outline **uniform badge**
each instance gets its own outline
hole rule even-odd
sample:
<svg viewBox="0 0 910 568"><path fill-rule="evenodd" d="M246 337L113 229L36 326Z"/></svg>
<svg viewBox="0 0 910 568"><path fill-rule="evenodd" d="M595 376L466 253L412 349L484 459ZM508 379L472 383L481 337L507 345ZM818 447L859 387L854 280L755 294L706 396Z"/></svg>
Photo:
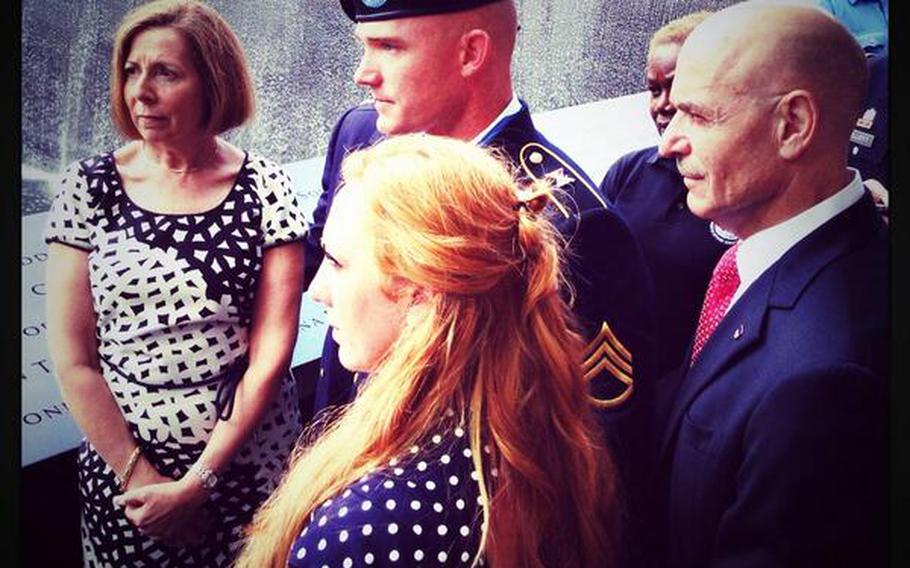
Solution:
<svg viewBox="0 0 910 568"><path fill-rule="evenodd" d="M576 180L565 173L564 168L561 167L544 174L544 178L549 180L553 183L555 187L560 188L572 183Z"/></svg>
<svg viewBox="0 0 910 568"><path fill-rule="evenodd" d="M735 243L739 240L735 234L720 227L712 221L709 225L709 230L712 236L719 242L725 245L731 245Z"/></svg>
<svg viewBox="0 0 910 568"><path fill-rule="evenodd" d="M868 108L861 117L857 120L856 125L861 128L867 129L871 129L874 123L875 118L877 114L875 108Z"/></svg>
<svg viewBox="0 0 910 568"><path fill-rule="evenodd" d="M856 144L863 146L867 148L871 148L873 144L875 137L873 134L855 129L851 132L850 141Z"/></svg>
<svg viewBox="0 0 910 568"><path fill-rule="evenodd" d="M601 408L610 408L621 405L633 394L634 386L632 360L632 355L614 334L606 322L603 322L600 331L585 348L582 368L585 380L590 382L606 371L620 384L596 385L592 390L598 393L592 396L594 404Z"/></svg>

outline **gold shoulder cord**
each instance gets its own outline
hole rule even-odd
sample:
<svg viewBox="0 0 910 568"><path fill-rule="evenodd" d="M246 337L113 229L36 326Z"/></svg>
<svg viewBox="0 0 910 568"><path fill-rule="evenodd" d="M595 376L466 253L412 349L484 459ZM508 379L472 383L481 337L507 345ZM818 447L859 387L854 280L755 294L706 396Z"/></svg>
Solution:
<svg viewBox="0 0 910 568"><path fill-rule="evenodd" d="M601 408L611 408L620 405L630 397L634 390L634 386L632 362L632 354L625 348L612 331L606 322L603 323L599 332L586 347L582 365L585 380L590 382L604 370L608 371L617 379L627 386L622 392L614 398L603 400L591 397L593 404Z"/></svg>
<svg viewBox="0 0 910 568"><path fill-rule="evenodd" d="M519 154L519 159L522 167L529 175L535 179L539 179L530 169L526 163L525 159L525 155L533 150L537 150L546 154L554 159L572 174L575 176L577 182L587 189L604 208L607 208L607 204L595 189L585 181L584 177L578 171L559 156L546 147L536 142L530 142L522 147ZM562 211L564 215L569 216L566 212Z"/></svg>

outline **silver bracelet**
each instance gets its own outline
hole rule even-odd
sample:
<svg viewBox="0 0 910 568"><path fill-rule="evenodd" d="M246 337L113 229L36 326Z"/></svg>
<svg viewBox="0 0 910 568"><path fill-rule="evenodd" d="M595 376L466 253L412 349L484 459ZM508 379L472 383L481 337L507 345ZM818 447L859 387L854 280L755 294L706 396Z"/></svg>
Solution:
<svg viewBox="0 0 910 568"><path fill-rule="evenodd" d="M200 461L196 461L187 472L198 477L202 482L204 488L210 491L214 489L218 483L219 479L213 470L204 465Z"/></svg>

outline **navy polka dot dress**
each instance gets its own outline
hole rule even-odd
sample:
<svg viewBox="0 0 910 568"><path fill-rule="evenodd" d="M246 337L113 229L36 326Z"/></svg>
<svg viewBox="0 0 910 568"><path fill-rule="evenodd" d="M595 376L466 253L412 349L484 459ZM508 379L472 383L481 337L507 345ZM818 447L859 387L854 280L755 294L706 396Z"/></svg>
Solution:
<svg viewBox="0 0 910 568"><path fill-rule="evenodd" d="M474 561L480 542L482 515L477 473L474 468L466 430L455 426L430 435L421 443L412 447L407 454L368 474L316 508L290 551L288 565L295 568L310 567L350 568L357 566L470 566Z"/></svg>

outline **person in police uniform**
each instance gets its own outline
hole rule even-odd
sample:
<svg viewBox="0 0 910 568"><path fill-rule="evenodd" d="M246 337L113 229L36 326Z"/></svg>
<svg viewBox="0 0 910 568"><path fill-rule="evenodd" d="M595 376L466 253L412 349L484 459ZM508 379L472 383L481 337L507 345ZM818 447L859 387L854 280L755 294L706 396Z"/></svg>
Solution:
<svg viewBox="0 0 910 568"><path fill-rule="evenodd" d="M848 158L848 164L859 171L865 185L872 194L883 217L887 222L888 216L888 202L890 185L889 178L890 160L888 136L888 51L886 47L882 54L867 57L869 74L867 98L861 115L857 120L850 137L850 146Z"/></svg>
<svg viewBox="0 0 910 568"><path fill-rule="evenodd" d="M623 216L642 247L646 262L653 278L658 322L657 337L658 353L657 376L662 377L679 367L694 333L701 303L714 266L725 250L736 240L735 236L692 214L685 202L687 191L673 158L661 158L656 145L624 155L609 169L600 185L601 190ZM646 68L647 87L650 93L649 112L659 133L663 133L676 111L669 98L675 72L677 54L691 31L712 12L702 11L686 15L669 22L655 32L650 40Z"/></svg>
<svg viewBox="0 0 910 568"><path fill-rule="evenodd" d="M517 29L517 17L513 0L340 0L346 15L356 23L355 34L365 50L354 77L358 84L369 89L373 100L347 111L335 126L328 148L322 181L323 189L309 231L306 263L309 282L323 257L320 245L322 230L339 181L339 165L349 151L370 145L386 136L420 131L463 139L499 149L525 178L548 178L557 189L555 203L548 209L567 242L567 268L574 292L574 312L589 344L583 363L595 403L600 409L617 461L629 487L648 466L642 461L646 449L653 380L653 290L640 248L623 220L616 214L580 167L536 130L527 104L514 95L510 70ZM352 400L358 379L341 366L331 332L326 336L314 413Z"/></svg>

